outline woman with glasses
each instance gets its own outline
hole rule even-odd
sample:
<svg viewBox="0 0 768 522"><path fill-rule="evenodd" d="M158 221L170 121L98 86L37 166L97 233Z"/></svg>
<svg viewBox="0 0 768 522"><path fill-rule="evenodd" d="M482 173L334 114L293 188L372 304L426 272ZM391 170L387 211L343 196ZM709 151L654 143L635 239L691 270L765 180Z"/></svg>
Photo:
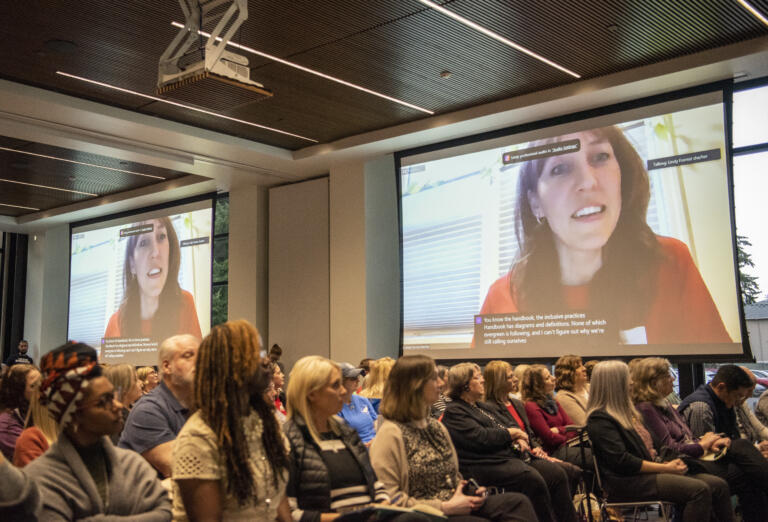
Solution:
<svg viewBox="0 0 768 522"><path fill-rule="evenodd" d="M41 387L51 415L61 426L62 432L46 453L26 466L25 471L39 489L42 500L39 516L39 520L116 520L124 517L133 521L145 522L164 521L171 519L170 501L153 468L137 453L115 447L108 438L122 427L121 405L115 398L114 388L108 379L102 375L95 350L88 345L70 343L51 351L43 358L41 366L44 376Z"/></svg>

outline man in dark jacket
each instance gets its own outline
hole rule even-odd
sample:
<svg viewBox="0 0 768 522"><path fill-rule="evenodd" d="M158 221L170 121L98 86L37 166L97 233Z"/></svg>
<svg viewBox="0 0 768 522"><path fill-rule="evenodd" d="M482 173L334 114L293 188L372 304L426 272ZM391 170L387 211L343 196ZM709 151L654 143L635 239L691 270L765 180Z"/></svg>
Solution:
<svg viewBox="0 0 768 522"><path fill-rule="evenodd" d="M729 464L725 478L729 482L732 491L751 490L752 494L738 494L747 520L764 520L765 510L768 505L768 462L754 445L747 440L740 438L735 407L751 390L753 384L749 375L741 368L735 365L722 365L709 384L702 385L683 400L678 409L690 427L695 437L699 438L710 432L722 434L730 439L727 451Z"/></svg>
<svg viewBox="0 0 768 522"><path fill-rule="evenodd" d="M685 419L692 431L694 436L698 438L709 432L722 433L733 440L739 438L738 426L734 407L742 400L752 387L752 382L748 374L742 369L735 365L722 365L709 384L701 386L683 400L678 409Z"/></svg>

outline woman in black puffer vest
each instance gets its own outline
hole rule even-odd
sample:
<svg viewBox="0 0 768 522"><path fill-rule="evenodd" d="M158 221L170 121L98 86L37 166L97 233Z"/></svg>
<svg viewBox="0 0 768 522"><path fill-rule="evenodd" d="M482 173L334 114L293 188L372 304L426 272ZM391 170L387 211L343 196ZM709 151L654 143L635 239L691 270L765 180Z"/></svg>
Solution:
<svg viewBox="0 0 768 522"><path fill-rule="evenodd" d="M345 425L343 420L336 415L342 408L344 397L341 372L337 364L321 356L308 356L299 360L292 369L287 390L288 419L282 428L290 443L289 481L287 491L293 517L303 522L330 520L336 514L359 509L373 503L387 503L389 499L371 466L367 450L355 430ZM399 522L428 520L421 515L408 513L392 519Z"/></svg>

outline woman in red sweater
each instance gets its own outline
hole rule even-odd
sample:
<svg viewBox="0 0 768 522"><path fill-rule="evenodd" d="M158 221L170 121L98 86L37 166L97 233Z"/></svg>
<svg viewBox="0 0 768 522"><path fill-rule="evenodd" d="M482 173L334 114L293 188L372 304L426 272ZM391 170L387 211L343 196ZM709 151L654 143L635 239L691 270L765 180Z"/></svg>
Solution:
<svg viewBox="0 0 768 522"><path fill-rule="evenodd" d="M531 429L536 437L541 441L542 447L547 454L558 459L566 461L585 469L589 469L591 462L591 452L586 448L579 448L568 442L577 437L577 432L565 429L573 424L568 415L554 398L553 393L555 385L555 379L544 365L532 365L524 374L521 388L521 392Z"/></svg>
<svg viewBox="0 0 768 522"><path fill-rule="evenodd" d="M190 334L201 340L202 336L193 295L180 287L178 280L181 258L179 240L170 218L164 217L135 224L131 228L141 225L148 230L143 233L128 236L125 255L123 281L124 297L119 309L110 317L104 336L105 338L120 337L139 338L148 337L160 341L177 334Z"/></svg>
<svg viewBox="0 0 768 522"><path fill-rule="evenodd" d="M522 164L518 180L515 222L515 229L520 248L517 260L509 272L491 284L479 314L552 313L574 310L589 312L590 318L605 321L605 344L732 343L713 300L685 243L670 237L657 236L648 225L646 218L650 195L649 177L643 160L619 127L606 127L535 142L533 146L565 144L575 147L572 152L546 155Z"/></svg>

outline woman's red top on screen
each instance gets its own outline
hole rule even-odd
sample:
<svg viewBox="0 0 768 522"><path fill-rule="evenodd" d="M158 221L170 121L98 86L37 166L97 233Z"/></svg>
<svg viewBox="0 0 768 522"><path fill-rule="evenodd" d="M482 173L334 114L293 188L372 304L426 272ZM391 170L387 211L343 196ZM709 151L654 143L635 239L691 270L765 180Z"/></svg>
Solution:
<svg viewBox="0 0 768 522"><path fill-rule="evenodd" d="M201 340L202 336L193 296L188 292L182 289L181 294L182 306L179 315L179 325L177 334L190 334ZM119 310L111 316L104 335L105 338L129 336L123 334L120 329L119 320ZM140 335L149 337L152 333L152 326L153 320L142 320Z"/></svg>
<svg viewBox="0 0 768 522"><path fill-rule="evenodd" d="M658 267L655 279L655 294L647 313L644 325L635 325L645 327L648 344L697 343L732 343L731 339L725 328L719 313L686 245L677 239L657 235L663 258ZM510 290L511 272L492 283L479 314L493 314L527 312L520 309ZM569 310L589 310L589 284L578 286L563 286L563 298ZM620 299L631 299L633 296L621 296ZM553 314L564 310L552 310ZM634 277L628 273L626 277Z"/></svg>

